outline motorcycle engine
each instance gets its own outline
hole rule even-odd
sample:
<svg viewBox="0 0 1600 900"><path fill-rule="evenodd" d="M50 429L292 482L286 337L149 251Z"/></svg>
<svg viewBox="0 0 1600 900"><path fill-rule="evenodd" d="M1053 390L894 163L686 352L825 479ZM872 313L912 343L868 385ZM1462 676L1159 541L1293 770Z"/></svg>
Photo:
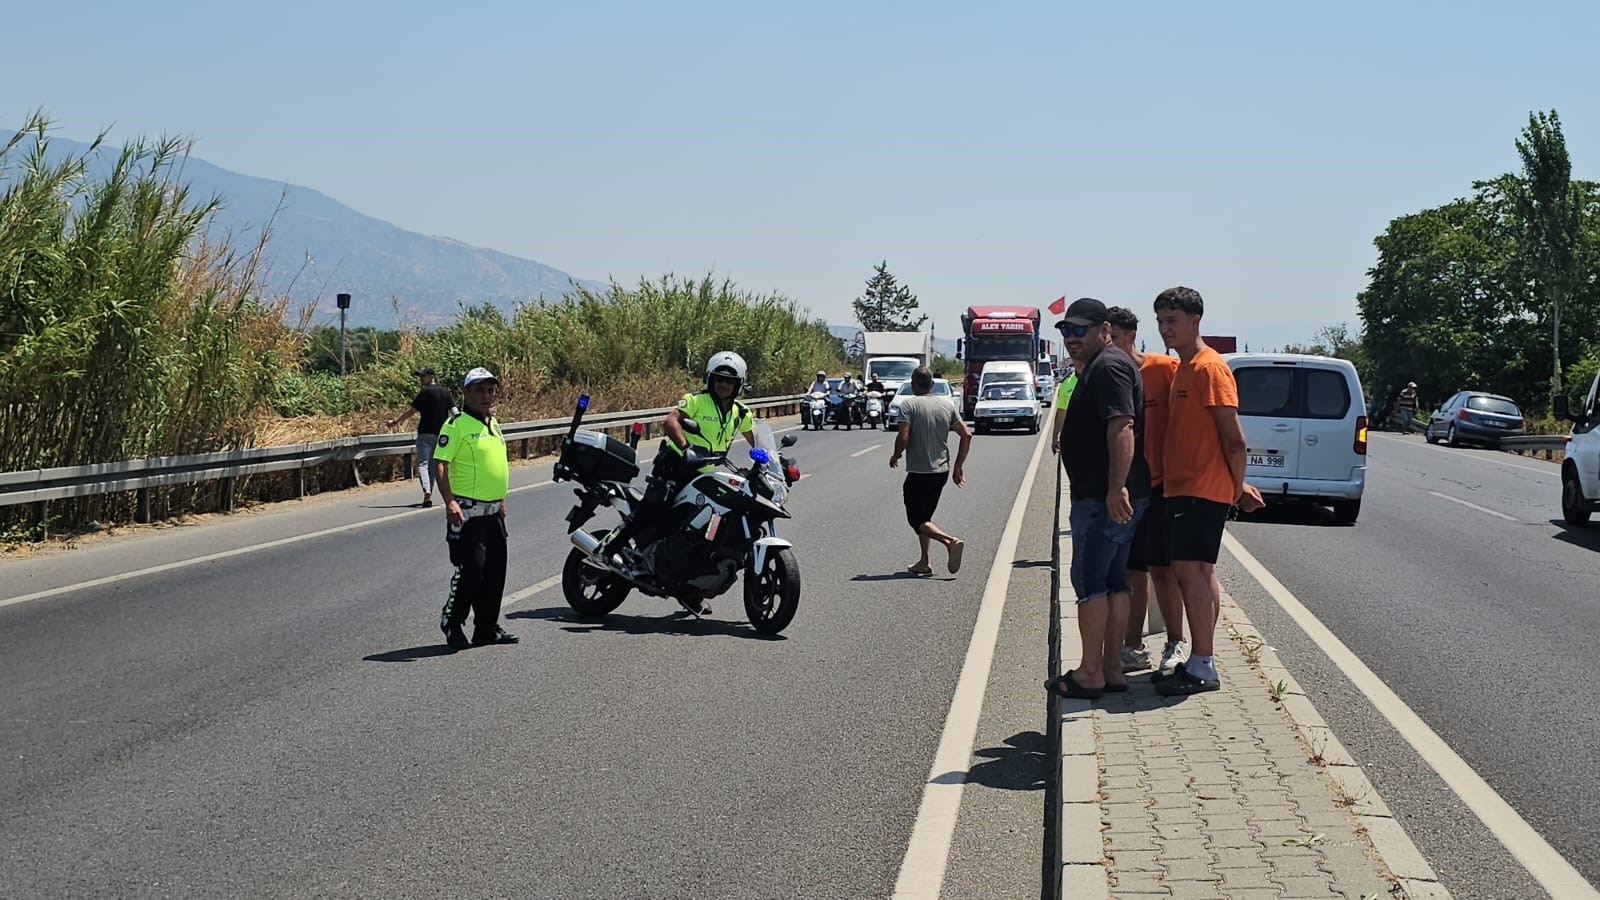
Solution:
<svg viewBox="0 0 1600 900"><path fill-rule="evenodd" d="M680 506L675 512L682 525L652 545L652 570L658 583L664 586L683 584L710 597L719 594L731 584L738 575L743 538L734 522L724 520L714 542L706 539L705 529L692 523L694 511Z"/></svg>

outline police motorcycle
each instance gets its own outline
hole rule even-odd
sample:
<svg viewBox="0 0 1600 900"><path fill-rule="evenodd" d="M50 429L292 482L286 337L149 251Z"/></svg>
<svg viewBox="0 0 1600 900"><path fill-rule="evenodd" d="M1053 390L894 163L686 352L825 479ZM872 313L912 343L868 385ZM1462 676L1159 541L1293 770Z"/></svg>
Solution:
<svg viewBox="0 0 1600 900"><path fill-rule="evenodd" d="M619 547L600 552L608 532L583 530L599 506L612 507L627 524L644 498L630 483L640 471L634 448L603 433L578 429L589 398L581 396L552 479L577 482L577 503L566 516L572 550L562 571L562 589L569 606L581 616L598 617L613 612L633 589L650 596L673 598L692 611L709 612L703 602L728 590L742 571L744 575L744 606L751 625L761 634L777 635L794 619L802 586L792 543L776 536L775 520L790 517L783 505L790 487L800 479L798 465L779 452L797 441L791 434L778 443L769 425L758 419L752 428L757 443L750 451L751 464L743 470L729 461L726 454L713 454L691 445L679 465L689 472L711 464L716 468L696 474L678 492L660 523L638 534L637 555L644 565L636 570L606 557ZM699 423L685 418L684 430L699 434Z"/></svg>
<svg viewBox="0 0 1600 900"><path fill-rule="evenodd" d="M864 427L875 429L883 427L884 423L884 404L882 391L866 391Z"/></svg>

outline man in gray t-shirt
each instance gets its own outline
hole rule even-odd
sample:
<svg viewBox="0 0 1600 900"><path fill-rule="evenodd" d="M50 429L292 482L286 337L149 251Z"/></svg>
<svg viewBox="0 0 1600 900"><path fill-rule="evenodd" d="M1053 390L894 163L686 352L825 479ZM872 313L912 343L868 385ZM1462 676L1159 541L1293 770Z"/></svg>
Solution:
<svg viewBox="0 0 1600 900"><path fill-rule="evenodd" d="M908 523L918 536L921 550L920 560L906 569L913 574L932 575L929 553L931 541L938 541L947 547L949 573L957 573L961 565L964 542L940 529L932 520L945 484L952 474L947 438L952 431L961 437L953 469L954 482L958 488L965 486L964 463L970 448L971 433L952 401L931 395L933 376L928 366L915 368L911 378L913 396L900 402L901 422L889 466L896 469L903 454L907 461L903 495Z"/></svg>

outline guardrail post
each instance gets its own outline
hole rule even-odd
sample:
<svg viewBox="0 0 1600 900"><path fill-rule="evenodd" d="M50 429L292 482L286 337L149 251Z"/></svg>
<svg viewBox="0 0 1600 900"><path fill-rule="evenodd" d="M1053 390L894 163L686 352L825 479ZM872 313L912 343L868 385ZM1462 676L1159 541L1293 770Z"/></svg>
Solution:
<svg viewBox="0 0 1600 900"><path fill-rule="evenodd" d="M148 487L142 487L136 490L136 503L135 522L139 524L148 524L152 521L151 510L150 491Z"/></svg>
<svg viewBox="0 0 1600 900"><path fill-rule="evenodd" d="M33 538L34 542L44 542L48 536L48 501L38 501L33 504L34 510L34 525Z"/></svg>
<svg viewBox="0 0 1600 900"><path fill-rule="evenodd" d="M303 467L295 470L296 499L304 499L306 493L305 486L305 470Z"/></svg>
<svg viewBox="0 0 1600 900"><path fill-rule="evenodd" d="M364 485L359 469L359 462L356 460L351 460L352 472L356 487L363 487Z"/></svg>
<svg viewBox="0 0 1600 900"><path fill-rule="evenodd" d="M403 455L403 460L402 473L407 473L413 471L413 454L407 453Z"/></svg>
<svg viewBox="0 0 1600 900"><path fill-rule="evenodd" d="M231 477L222 478L221 511L231 513L234 509L234 493L235 479Z"/></svg>
<svg viewBox="0 0 1600 900"><path fill-rule="evenodd" d="M523 438L520 442L520 458L525 460L528 459L531 451L531 438Z"/></svg>

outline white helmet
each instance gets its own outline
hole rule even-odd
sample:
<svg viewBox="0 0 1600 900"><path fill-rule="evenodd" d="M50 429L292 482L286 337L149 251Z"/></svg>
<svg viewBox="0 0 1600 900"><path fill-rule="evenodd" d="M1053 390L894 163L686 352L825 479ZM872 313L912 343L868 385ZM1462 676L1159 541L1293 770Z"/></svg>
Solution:
<svg viewBox="0 0 1600 900"><path fill-rule="evenodd" d="M709 391L713 374L734 378L737 382L736 391L742 388L747 376L747 365L741 356L731 351L722 351L713 355L708 361L706 367L706 386Z"/></svg>

